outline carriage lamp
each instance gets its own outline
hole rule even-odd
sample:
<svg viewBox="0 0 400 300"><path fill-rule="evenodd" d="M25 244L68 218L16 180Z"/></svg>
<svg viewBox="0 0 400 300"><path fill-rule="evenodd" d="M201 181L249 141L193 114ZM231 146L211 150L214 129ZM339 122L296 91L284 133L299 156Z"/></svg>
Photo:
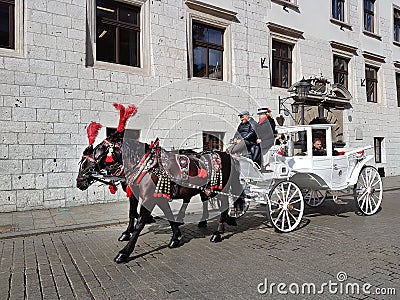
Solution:
<svg viewBox="0 0 400 300"><path fill-rule="evenodd" d="M311 87L311 83L304 79L304 76L302 79L293 86L296 88L297 96L300 101L298 102L305 102L305 101L307 98Z"/></svg>

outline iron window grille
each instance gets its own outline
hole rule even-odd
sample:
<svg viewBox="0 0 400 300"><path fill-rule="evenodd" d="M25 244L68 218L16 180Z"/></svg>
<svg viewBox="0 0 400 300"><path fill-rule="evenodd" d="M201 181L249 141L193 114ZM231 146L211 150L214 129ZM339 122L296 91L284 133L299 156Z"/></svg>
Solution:
<svg viewBox="0 0 400 300"><path fill-rule="evenodd" d="M378 81L377 77L378 69L374 67L368 66L366 66L365 70L366 80L366 84L367 102L372 102L377 103L377 87Z"/></svg>
<svg viewBox="0 0 400 300"><path fill-rule="evenodd" d="M15 0L0 0L0 47L2 48L15 49L15 42L14 38L15 34L15 13L14 15L15 7Z"/></svg>
<svg viewBox="0 0 400 300"><path fill-rule="evenodd" d="M338 56L334 56L333 59L334 60L333 67L334 83L337 83L342 85L347 88L348 88L348 66L349 60Z"/></svg>
<svg viewBox="0 0 400 300"><path fill-rule="evenodd" d="M193 22L192 28L193 46L193 77L199 77L219 80L223 80L223 57L224 47L223 40L224 30L219 28L214 27L200 23Z"/></svg>
<svg viewBox="0 0 400 300"><path fill-rule="evenodd" d="M272 86L278 87L287 88L291 86L292 69L292 45L279 42L273 39L272 44L272 53L273 51L272 58Z"/></svg>
<svg viewBox="0 0 400 300"><path fill-rule="evenodd" d="M101 61L137 67L140 67L140 8L120 2L107 0L96 0L96 59Z"/></svg>

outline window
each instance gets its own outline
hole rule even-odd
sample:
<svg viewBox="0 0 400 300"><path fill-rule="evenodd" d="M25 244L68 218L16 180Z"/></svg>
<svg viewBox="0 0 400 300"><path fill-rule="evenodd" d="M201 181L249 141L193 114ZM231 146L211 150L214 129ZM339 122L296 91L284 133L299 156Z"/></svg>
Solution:
<svg viewBox="0 0 400 300"><path fill-rule="evenodd" d="M199 23L193 22L192 26L193 46L193 76L198 77L222 80L223 78L223 53L224 49L223 44L223 38L224 30Z"/></svg>
<svg viewBox="0 0 400 300"><path fill-rule="evenodd" d="M140 136L140 130L132 129L125 129L124 132L124 137L135 140L139 140ZM106 127L106 136L108 137L115 132L116 132L117 129L112 127Z"/></svg>
<svg viewBox="0 0 400 300"><path fill-rule="evenodd" d="M365 30L372 33L374 32L375 24L374 20L375 0L364 0L364 30Z"/></svg>
<svg viewBox="0 0 400 300"><path fill-rule="evenodd" d="M375 163L382 163L382 149L383 137L374 137L374 147L375 159Z"/></svg>
<svg viewBox="0 0 400 300"><path fill-rule="evenodd" d="M217 150L222 151L223 149L223 145L224 133L222 132L210 132L204 131L203 134L203 150Z"/></svg>
<svg viewBox="0 0 400 300"><path fill-rule="evenodd" d="M105 0L96 0L96 59L100 61L136 67L140 67L140 8L120 2Z"/></svg>
<svg viewBox="0 0 400 300"><path fill-rule="evenodd" d="M396 73L396 83L397 93L397 97L398 107L400 107L400 73Z"/></svg>
<svg viewBox="0 0 400 300"><path fill-rule="evenodd" d="M395 41L400 43L400 9L395 9L394 12L394 39Z"/></svg>
<svg viewBox="0 0 400 300"><path fill-rule="evenodd" d="M279 87L287 88L291 86L292 68L292 45L287 44L274 40L272 42L272 86Z"/></svg>
<svg viewBox="0 0 400 300"><path fill-rule="evenodd" d="M345 0L332 0L332 18L342 22L345 22L345 16L344 18L345 8Z"/></svg>
<svg viewBox="0 0 400 300"><path fill-rule="evenodd" d="M15 0L0 0L0 47L2 48L15 49L15 43L14 39L15 31L15 17L14 13L15 7Z"/></svg>
<svg viewBox="0 0 400 300"><path fill-rule="evenodd" d="M370 66L366 66L365 70L366 82L367 102L377 102L377 85L378 81L377 78L378 68L372 67Z"/></svg>
<svg viewBox="0 0 400 300"><path fill-rule="evenodd" d="M333 67L334 83L337 83L342 85L347 88L348 88L348 66L349 60L341 57L339 56L334 56L333 59L334 60Z"/></svg>

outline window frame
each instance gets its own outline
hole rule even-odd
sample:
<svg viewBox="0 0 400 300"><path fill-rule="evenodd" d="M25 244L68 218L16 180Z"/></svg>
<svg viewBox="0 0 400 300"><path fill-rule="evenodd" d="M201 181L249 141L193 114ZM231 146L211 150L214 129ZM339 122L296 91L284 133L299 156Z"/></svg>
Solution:
<svg viewBox="0 0 400 300"><path fill-rule="evenodd" d="M375 163L383 163L383 149L382 145L383 143L384 137L374 137L374 155Z"/></svg>
<svg viewBox="0 0 400 300"><path fill-rule="evenodd" d="M376 22L375 18L376 4L375 6L376 0L363 0L363 30L370 33L376 33L375 26ZM367 27L367 20L366 16L372 16L372 22L371 29L370 31ZM368 1L373 6L372 9L372 10L366 8L366 1Z"/></svg>
<svg viewBox="0 0 400 300"><path fill-rule="evenodd" d="M394 6L393 9L393 39L395 44L400 45L400 7ZM399 16L399 17L396 18L396 12Z"/></svg>
<svg viewBox="0 0 400 300"><path fill-rule="evenodd" d="M293 55L294 45L290 43L282 41L278 39L273 38L271 44L272 57L271 58L272 62L271 67L271 85L272 87L283 88L288 88L292 85L293 71ZM284 45L288 47L289 48L290 46L290 58L282 56L276 56L275 54L277 50L276 43L281 46ZM288 64L288 82L287 86L283 86L282 73L282 65L283 63ZM275 71L274 66L274 61L277 60L278 62L278 82L276 83ZM283 48L278 48L281 49Z"/></svg>
<svg viewBox="0 0 400 300"><path fill-rule="evenodd" d="M207 24L194 20L192 23L192 32L193 34L193 28L196 24L204 26L222 32L222 38L221 45L209 42L194 39L194 35L192 34L192 48L193 54L192 52L193 61L192 68L193 70L192 77L224 81L224 37L225 29L214 26ZM221 78L210 78L209 69L209 62L210 50L216 50L222 52L221 73ZM205 73L208 76L195 76L194 72L194 68L195 54L194 52L195 48L200 46L206 49L206 66Z"/></svg>
<svg viewBox="0 0 400 300"><path fill-rule="evenodd" d="M204 3L200 5L198 1L192 0L186 0L185 2L187 11L188 53L188 71L187 75L189 79L204 80L211 80L206 77L194 77L193 74L194 59L193 54L193 37L192 26L193 22L197 23L201 23L206 25L224 30L223 41L224 48L222 58L222 80L212 80L216 82L222 81L223 82L232 82L232 38L231 25L236 19L236 12L229 10L223 9Z"/></svg>
<svg viewBox="0 0 400 300"><path fill-rule="evenodd" d="M347 12L346 5L346 0L332 0L332 3L331 7L332 11L331 15L332 19L333 19L340 22L346 23L346 10ZM341 17L343 18L338 18L337 13L338 15L338 4L340 4L341 2ZM335 4L337 5L334 5Z"/></svg>
<svg viewBox="0 0 400 300"><path fill-rule="evenodd" d="M10 18L10 23L12 19L12 23L13 31L10 39L13 45L12 47L0 47L0 55L2 56L19 57L23 57L25 53L24 52L24 22L25 2L22 0L2 0L1 2L8 4L13 5L13 18Z"/></svg>
<svg viewBox="0 0 400 300"><path fill-rule="evenodd" d="M370 103L378 103L378 77L379 67L367 64L365 64L365 80L366 92L367 102ZM369 84L371 81L373 84L373 93L374 101L370 101L369 92L369 88L368 90ZM368 72L366 71L371 70L375 71L375 74L374 78L369 77L367 76Z"/></svg>
<svg viewBox="0 0 400 300"><path fill-rule="evenodd" d="M203 151L212 150L224 151L223 150L224 144L225 132L207 131L203 131L202 134ZM207 142L207 144L210 140L210 136L217 139L218 141L218 148L210 148L205 146L205 142ZM207 137L208 135L208 139Z"/></svg>
<svg viewBox="0 0 400 300"><path fill-rule="evenodd" d="M336 82L336 77L335 75L339 73L340 74L344 74L345 78L345 84L342 84L345 87L348 91L349 89L349 72L350 58L348 58L338 55L334 53L333 56L333 82L336 83L340 84L342 83L339 82ZM344 71L340 69L335 69L335 58L342 60L346 63L346 70Z"/></svg>
<svg viewBox="0 0 400 300"><path fill-rule="evenodd" d="M95 68L121 72L128 72L132 74L143 75L151 75L150 52L150 1L142 0L122 0L118 1L114 0L113 1L122 3L128 5L140 7L140 32L139 36L140 40L139 45L140 67L136 67L127 65L124 65L97 60L96 53L96 47L97 49L96 41L97 13L96 8L97 0L87 0L87 13L88 33L89 37L86 46L86 66Z"/></svg>
<svg viewBox="0 0 400 300"><path fill-rule="evenodd" d="M398 107L400 107L400 72L396 72L395 75L395 79L397 95L397 99Z"/></svg>
<svg viewBox="0 0 400 300"><path fill-rule="evenodd" d="M99 19L97 15L98 10L97 7L97 0L96 1L96 29L100 24L104 25L108 25L112 26L115 31L115 62L111 62L102 60L99 61L122 65L140 68L141 66L140 52L141 46L140 36L141 28L141 22L140 13L141 7L123 2L116 1L110 0L104 0L110 3L115 3L116 11L116 19L112 19L105 17ZM135 65L127 65L121 63L121 48L122 48L120 39L121 39L121 29L128 30L136 34L137 41L136 50L136 60ZM120 16L119 11L125 7L134 10L137 16L137 23L135 24L124 22L120 20ZM96 30L96 59L99 53L98 52L97 43L99 38Z"/></svg>

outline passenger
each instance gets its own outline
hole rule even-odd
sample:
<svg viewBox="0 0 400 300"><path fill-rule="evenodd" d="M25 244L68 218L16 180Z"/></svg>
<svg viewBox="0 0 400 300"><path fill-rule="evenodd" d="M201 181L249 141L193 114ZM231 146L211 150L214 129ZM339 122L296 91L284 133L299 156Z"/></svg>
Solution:
<svg viewBox="0 0 400 300"><path fill-rule="evenodd" d="M321 139L317 138L313 140L313 155L316 156L326 156L327 154L326 150L323 148Z"/></svg>

